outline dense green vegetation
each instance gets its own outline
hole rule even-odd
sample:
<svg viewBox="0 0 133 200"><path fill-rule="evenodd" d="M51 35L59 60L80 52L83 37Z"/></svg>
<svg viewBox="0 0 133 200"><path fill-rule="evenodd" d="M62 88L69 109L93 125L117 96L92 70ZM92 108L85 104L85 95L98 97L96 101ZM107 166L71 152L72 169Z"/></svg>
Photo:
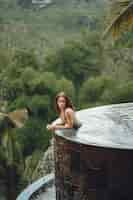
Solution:
<svg viewBox="0 0 133 200"><path fill-rule="evenodd" d="M101 36L104 26L104 12L106 5L104 0L99 1L79 1L75 0L71 1L56 0L52 5L44 9L40 9L32 5L30 1L0 0L0 86L0 99L1 111L3 108L6 112L25 107L29 107L32 113L29 119L23 128L19 129L9 130L1 133L0 162L0 190L5 192L8 200L15 200L11 193L19 193L26 185L34 180L34 171L39 160L48 146L52 134L46 130L46 124L56 118L53 100L57 92L64 90L72 99L77 110L94 106L107 104L133 101L133 70L132 65L133 61L132 54L132 32L125 34L118 40L114 44L109 41L102 41ZM15 191L10 185L16 185ZM11 182L13 177L15 183Z"/></svg>

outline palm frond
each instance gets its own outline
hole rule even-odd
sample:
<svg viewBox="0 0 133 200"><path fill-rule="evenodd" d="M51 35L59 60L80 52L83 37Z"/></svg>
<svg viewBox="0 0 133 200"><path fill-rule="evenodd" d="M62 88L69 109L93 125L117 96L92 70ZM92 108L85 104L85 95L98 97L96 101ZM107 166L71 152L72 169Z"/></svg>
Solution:
<svg viewBox="0 0 133 200"><path fill-rule="evenodd" d="M25 122L28 118L28 112L26 108L22 109L19 109L12 112L9 112L8 115L9 119L14 123L15 127L19 128L23 127Z"/></svg>
<svg viewBox="0 0 133 200"><path fill-rule="evenodd" d="M3 160L5 160L7 165L9 166L14 165L14 166L16 165L17 166L19 161L20 164L21 162L21 167L25 168L24 167L23 158L21 147L17 141L16 142L15 134L12 132L8 130L6 130L3 134L1 140L0 156L2 153L3 157L2 156Z"/></svg>
<svg viewBox="0 0 133 200"><path fill-rule="evenodd" d="M27 119L28 121L29 115L29 110L28 112L27 108L22 108L24 109L18 109L14 111L7 113L1 113L0 111L0 131L3 132L4 128L8 129L15 128L22 128L24 125L26 121ZM5 123L5 127L4 125Z"/></svg>
<svg viewBox="0 0 133 200"><path fill-rule="evenodd" d="M113 17L111 17L111 22L104 32L103 37L104 38L110 33L112 33L113 37L116 38L120 35L121 32L125 30L129 30L132 27L133 23L133 0L118 0L114 2L112 2L111 13Z"/></svg>
<svg viewBox="0 0 133 200"><path fill-rule="evenodd" d="M25 161L25 169L23 175L23 179L28 181L30 184L34 179L35 181L36 176L35 178L34 173L38 164L38 163L42 156L43 152L42 152L38 150L37 149L34 153L33 151L33 154L27 157Z"/></svg>

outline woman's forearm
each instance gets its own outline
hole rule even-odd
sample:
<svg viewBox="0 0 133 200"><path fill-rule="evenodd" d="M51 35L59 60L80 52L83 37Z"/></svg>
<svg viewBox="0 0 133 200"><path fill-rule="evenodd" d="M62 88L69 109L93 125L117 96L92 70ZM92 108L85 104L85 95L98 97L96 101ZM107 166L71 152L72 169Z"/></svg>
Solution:
<svg viewBox="0 0 133 200"><path fill-rule="evenodd" d="M55 127L55 129L62 128L72 128L72 126L68 124L62 125L58 125L58 123Z"/></svg>

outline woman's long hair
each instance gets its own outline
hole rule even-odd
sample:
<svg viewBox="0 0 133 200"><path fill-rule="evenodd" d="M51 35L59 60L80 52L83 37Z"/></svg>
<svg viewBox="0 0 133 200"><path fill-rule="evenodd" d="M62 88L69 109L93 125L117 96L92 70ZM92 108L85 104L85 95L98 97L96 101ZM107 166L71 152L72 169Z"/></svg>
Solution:
<svg viewBox="0 0 133 200"><path fill-rule="evenodd" d="M60 92L56 95L55 100L55 108L58 113L60 113L60 109L57 102L59 97L64 97L66 101L66 108L72 108L74 111L75 109L70 98L64 93L66 92L61 91L63 92Z"/></svg>

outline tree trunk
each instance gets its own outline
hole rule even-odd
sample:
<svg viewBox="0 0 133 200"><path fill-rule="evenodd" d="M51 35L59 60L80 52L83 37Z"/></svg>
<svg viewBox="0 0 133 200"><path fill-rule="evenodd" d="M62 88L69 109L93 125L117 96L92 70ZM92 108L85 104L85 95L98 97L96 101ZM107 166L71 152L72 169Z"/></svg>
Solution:
<svg viewBox="0 0 133 200"><path fill-rule="evenodd" d="M8 166L7 169L7 199L10 200L16 200L17 193L16 190L16 178L15 167L13 166Z"/></svg>

